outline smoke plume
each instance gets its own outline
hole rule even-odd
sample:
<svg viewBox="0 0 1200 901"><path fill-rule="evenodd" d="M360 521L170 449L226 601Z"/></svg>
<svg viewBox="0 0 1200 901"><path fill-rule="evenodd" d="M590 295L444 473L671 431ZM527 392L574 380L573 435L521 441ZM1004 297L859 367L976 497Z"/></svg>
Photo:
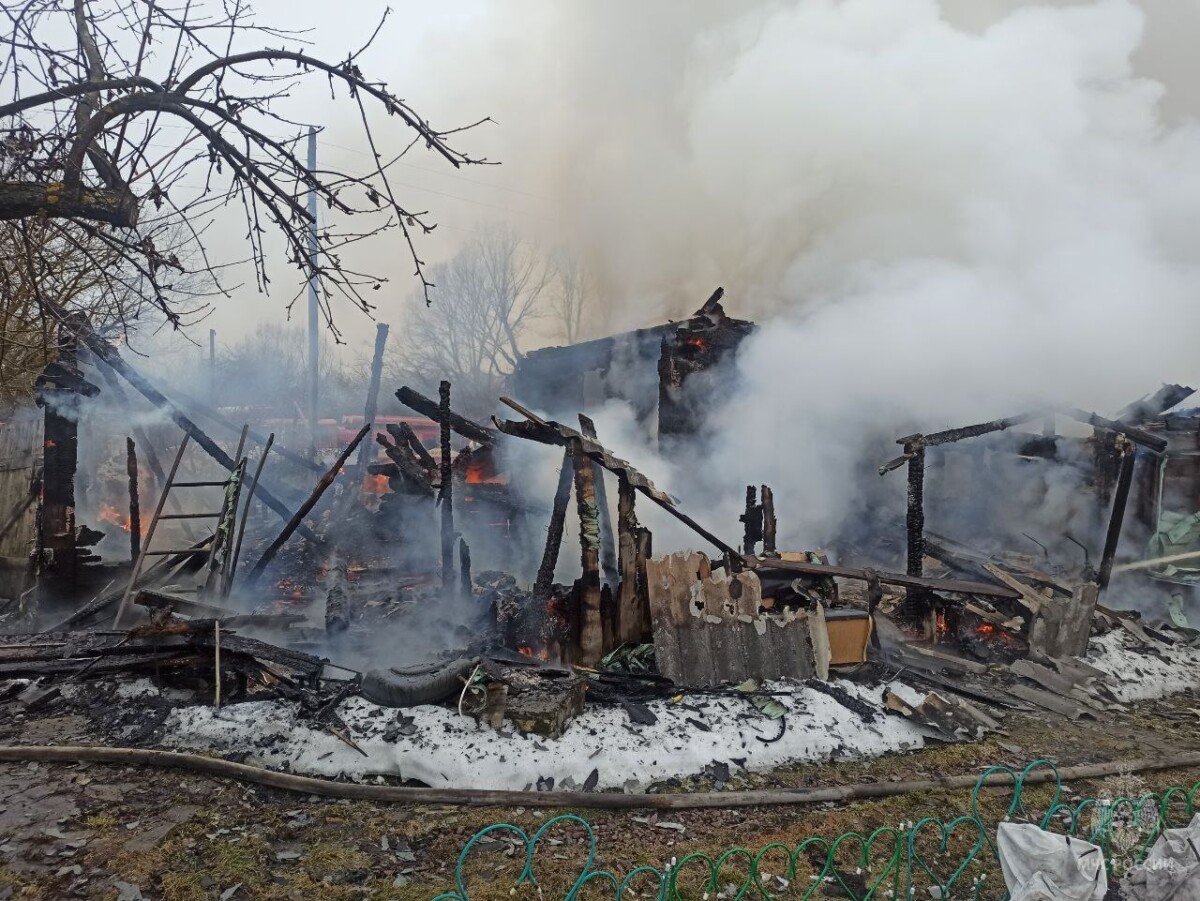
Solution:
<svg viewBox="0 0 1200 901"><path fill-rule="evenodd" d="M667 480L683 500L703 501L707 520L732 524L746 483L774 484L781 509L781 543L804 547L820 543L845 516L870 514L854 505L867 439L994 418L1046 402L1067 402L1109 413L1164 381L1195 379L1188 361L1200 311L1193 298L1200 254L1194 238L1200 221L1200 132L1186 114L1190 95L1153 77L1190 75L1170 41L1171 6L1112 0L1060 5L928 0L810 0L712 3L507 4L476 53L484 72L503 61L512 90L498 102L495 154L519 182L558 201L557 237L567 236L592 263L604 288L607 332L690 313L717 283L727 286L729 313L763 325L738 356L735 400L714 414L714 441L699 472Z"/></svg>

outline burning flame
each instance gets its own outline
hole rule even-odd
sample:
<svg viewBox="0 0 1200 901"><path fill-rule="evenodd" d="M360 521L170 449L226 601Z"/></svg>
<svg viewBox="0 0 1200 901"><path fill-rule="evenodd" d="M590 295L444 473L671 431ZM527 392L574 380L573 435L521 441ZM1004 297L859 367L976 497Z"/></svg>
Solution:
<svg viewBox="0 0 1200 901"><path fill-rule="evenodd" d="M378 475L370 476L364 481L363 488L364 493L377 496L381 496L387 493L389 489L389 480L386 475L380 474Z"/></svg>
<svg viewBox="0 0 1200 901"><path fill-rule="evenodd" d="M131 532L131 524L127 514L123 514L115 507L110 504L102 503L96 516L99 521L115 525L126 532ZM148 523L141 523L141 533L144 534Z"/></svg>
<svg viewBox="0 0 1200 901"><path fill-rule="evenodd" d="M530 647L527 646L517 647L517 652L524 656L541 660L545 662L549 660L549 653L547 649L542 649L536 652Z"/></svg>
<svg viewBox="0 0 1200 901"><path fill-rule="evenodd" d="M980 637L989 638L993 637L996 632L996 628L994 624L985 622L979 625L976 631Z"/></svg>
<svg viewBox="0 0 1200 901"><path fill-rule="evenodd" d="M465 479L466 484L497 484L501 485L509 483L507 477L499 474L489 474L486 467L482 461L472 461L467 464Z"/></svg>
<svg viewBox="0 0 1200 901"><path fill-rule="evenodd" d="M707 345L707 341L702 338L689 338L684 340L688 346L700 349L704 349Z"/></svg>

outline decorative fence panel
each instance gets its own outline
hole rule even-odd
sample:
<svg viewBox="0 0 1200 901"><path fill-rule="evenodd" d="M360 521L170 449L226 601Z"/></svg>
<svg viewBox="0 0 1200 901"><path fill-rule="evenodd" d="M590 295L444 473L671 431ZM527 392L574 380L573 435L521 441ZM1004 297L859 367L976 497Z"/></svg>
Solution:
<svg viewBox="0 0 1200 901"><path fill-rule="evenodd" d="M994 835L1000 821L1034 823L1046 830L1089 841L1103 849L1111 880L1142 860L1164 829L1183 827L1192 819L1200 798L1200 785L1170 788L1160 794L1139 791L1066 803L1058 770L1049 760L1036 760L1019 772L1001 765L985 770L971 792L969 812L949 818L929 816L913 822L878 828L868 834L850 831L834 837L810 837L793 846L776 842L757 850L735 847L715 855L698 852L685 853L669 862L636 866L621 875L598 866L599 848L593 825L576 815L554 816L531 835L515 825L499 823L478 831L462 849L455 867L455 888L437 896L432 901L471 901L470 860L478 847L501 838L515 848L514 857L524 860L514 888L526 886L543 898L537 868L561 875L565 866L579 866L578 874L563 892L564 901L598 898L686 901L843 898L855 900L917 898L1006 900ZM547 859L546 845L563 845L553 834L574 832L584 835L587 855L581 865ZM1030 773L1048 769L1051 778L1031 791ZM985 785L993 774L1007 774L1012 780L1008 786ZM1039 811L1031 794L1047 795Z"/></svg>

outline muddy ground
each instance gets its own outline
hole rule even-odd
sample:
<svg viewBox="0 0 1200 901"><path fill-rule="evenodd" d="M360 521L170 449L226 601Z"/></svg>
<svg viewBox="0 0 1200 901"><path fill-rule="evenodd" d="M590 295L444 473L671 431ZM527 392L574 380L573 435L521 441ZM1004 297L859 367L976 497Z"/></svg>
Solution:
<svg viewBox="0 0 1200 901"><path fill-rule="evenodd" d="M235 899L428 899L453 888L455 859L465 842L480 828L502 821L533 831L556 813L529 809L454 809L330 801L178 772L108 766L0 763L0 899ZM1200 697L1193 694L1136 705L1103 719L1078 722L1011 714L1004 721L1005 733L974 744L945 745L871 761L799 766L765 775L715 774L728 789L834 785L977 772L998 763L1020 766L1042 756L1066 765L1170 754L1200 749ZM660 866L691 851L718 852L730 847L758 849L776 841L795 846L805 838L915 821L926 815L952 816L969 810L969 792L940 790L863 803L733 810L680 811L649 818L645 812L577 812L596 825L601 866L623 874L640 865ZM130 715L116 702L27 713L15 702L0 707L0 744L140 743L152 737L156 710ZM523 852L504 840L483 844L469 866L471 900L508 898L520 871ZM585 850L579 829L565 828L549 836L535 867L545 898L561 898L577 876ZM1200 783L1200 769L1147 773L1144 786L1151 791ZM661 787L663 791L712 790L712 777ZM684 897L702 898L701 876L681 877ZM1069 784L1068 797L1094 795L1101 785ZM998 793L985 804L997 819L1008 801ZM733 863L722 874L721 885L742 879ZM1048 787L1029 795L1042 808L1051 801ZM539 897L528 886L514 897Z"/></svg>

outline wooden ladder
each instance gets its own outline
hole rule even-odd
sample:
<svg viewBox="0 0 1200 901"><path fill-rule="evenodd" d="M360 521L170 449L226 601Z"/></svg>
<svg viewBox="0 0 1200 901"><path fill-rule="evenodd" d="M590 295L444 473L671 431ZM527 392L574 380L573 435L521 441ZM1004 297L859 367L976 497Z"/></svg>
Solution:
<svg viewBox="0 0 1200 901"><path fill-rule="evenodd" d="M244 426L234 459L237 465L224 480L174 481L191 436L185 433L163 486L113 623L114 629L118 628L135 592L147 558L177 556L187 559L200 555L207 555L205 582L199 591L201 597L222 598L228 595L232 582L234 528L247 461L242 455L247 432ZM213 534L192 547L151 550L150 546L159 522L170 520L216 520ZM215 512L162 513L172 489L208 488L221 487L225 489L221 508Z"/></svg>

